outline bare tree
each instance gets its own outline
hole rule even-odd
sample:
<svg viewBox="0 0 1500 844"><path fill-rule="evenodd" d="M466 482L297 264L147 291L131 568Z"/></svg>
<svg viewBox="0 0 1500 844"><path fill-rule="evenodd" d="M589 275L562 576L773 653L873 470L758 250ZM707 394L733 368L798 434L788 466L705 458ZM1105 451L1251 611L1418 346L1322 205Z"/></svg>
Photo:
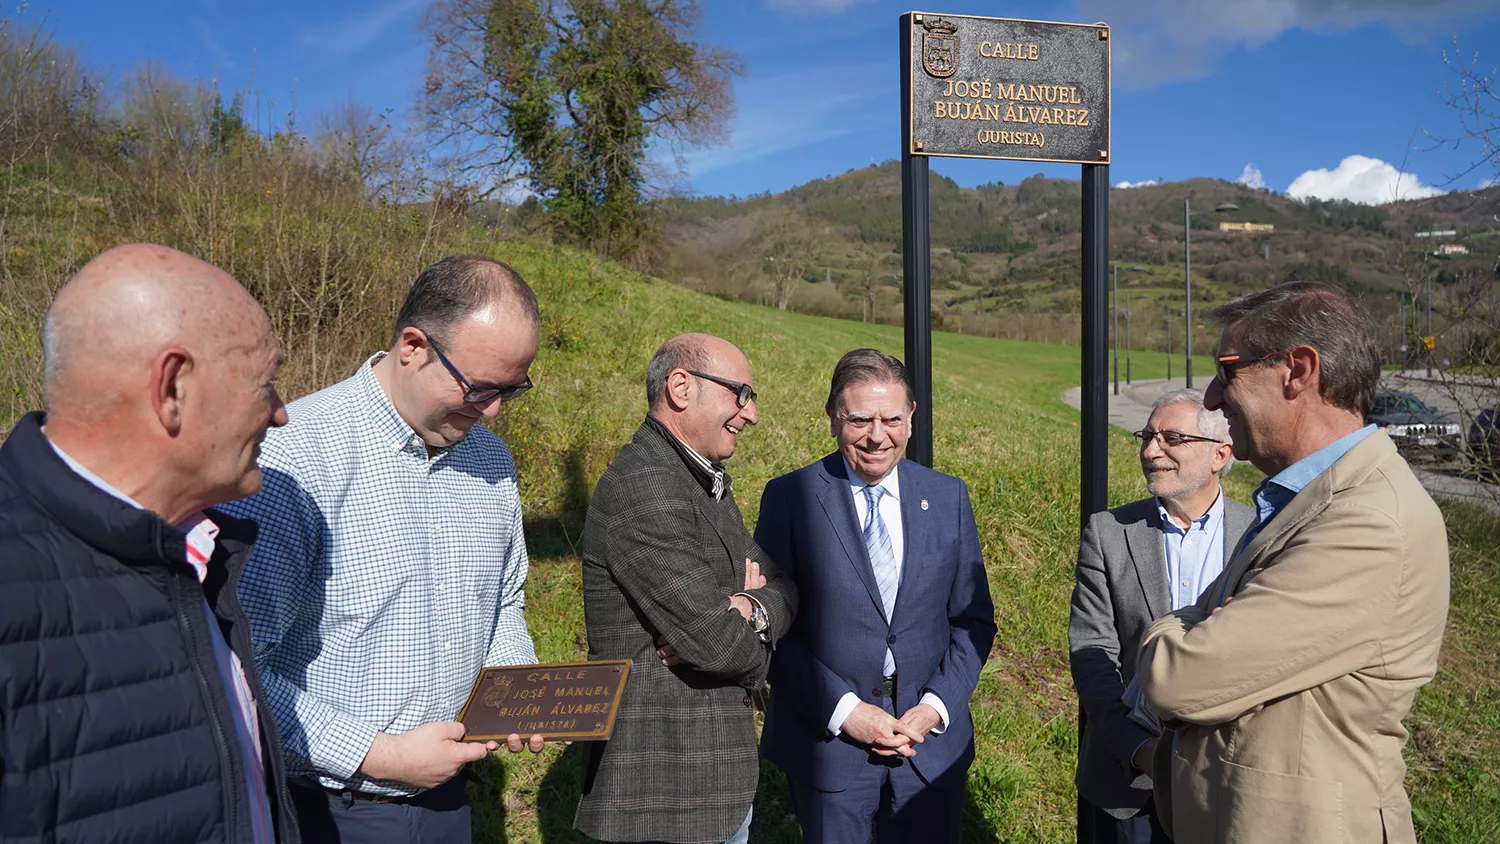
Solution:
<svg viewBox="0 0 1500 844"><path fill-rule="evenodd" d="M790 212L772 211L761 215L756 222L757 234L750 243L742 260L755 268L754 272L770 281L774 305L781 310L787 310L793 295L815 264L819 253L818 240L809 223L804 219Z"/></svg>
<svg viewBox="0 0 1500 844"><path fill-rule="evenodd" d="M356 181L373 202L393 203L418 198L426 185L423 171L416 164L418 157L411 141L392 125L390 109L376 115L368 106L349 100L324 113L319 120L319 133L315 143L321 162Z"/></svg>

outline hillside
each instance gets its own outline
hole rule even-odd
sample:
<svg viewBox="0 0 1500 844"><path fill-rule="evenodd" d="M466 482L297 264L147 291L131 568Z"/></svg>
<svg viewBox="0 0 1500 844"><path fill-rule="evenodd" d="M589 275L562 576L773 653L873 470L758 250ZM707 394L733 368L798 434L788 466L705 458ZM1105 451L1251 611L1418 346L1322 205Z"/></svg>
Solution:
<svg viewBox="0 0 1500 844"><path fill-rule="evenodd" d="M1471 284L1493 279L1500 251L1500 187L1374 207L1332 202L1305 202L1219 180L1194 180L1111 191L1111 250L1120 267L1120 296L1142 296L1137 348L1165 349L1165 318L1183 307L1183 202L1192 202L1194 304L1211 305L1248 290L1291 278L1330 280L1366 296L1378 319L1390 326L1392 346L1399 344L1399 292L1435 279L1436 325L1443 326L1449 309L1459 309ZM773 302L768 256L791 252L775 230L799 229L799 288L787 304L791 310L889 322L900 320L900 163L891 161L767 196L662 200L656 208L671 247L663 276L727 298ZM969 333L1013 338L1077 342L1080 197L1078 182L1034 176L1014 185L990 184L966 189L935 173L931 181L931 230L935 325ZM1274 224L1274 233L1220 232L1219 222ZM1465 245L1470 254L1449 259L1430 256L1440 242ZM1414 239L1416 231L1456 230L1456 237ZM1215 211L1228 202L1235 210Z"/></svg>
<svg viewBox="0 0 1500 844"><path fill-rule="evenodd" d="M5 340L10 420L37 401L36 316L54 289L90 255L111 243L158 240L229 266L267 304L285 344L284 391L290 399L344 376L382 342L400 296L419 267L442 255L477 251L511 263L534 284L543 310L542 347L532 374L538 387L503 413L499 428L517 455L532 563L526 613L543 661L579 660L585 653L577 542L592 485L641 419L641 372L651 351L672 333L693 330L722 334L741 345L754 363L762 423L746 433L730 471L748 523L755 522L760 491L769 478L814 460L831 448L821 406L829 370L842 351L865 344L900 353L900 329L810 316L714 298L567 250L526 242L494 242L485 228L424 216L411 209L374 208L318 196L314 179L284 180L288 195L267 197L260 180L219 182L215 228L202 231L192 203L151 199L114 175L35 169L10 172L4 206L14 225L5 233L6 296L0 338ZM941 333L935 336L934 422L938 468L965 477L971 491L1001 631L974 701L979 756L970 774L967 841L1067 841L1072 834L1076 707L1067 670L1066 619L1077 533L1077 414L1060 401L1060 392L1078 379L1077 351L1069 348ZM1474 513L1453 510L1454 608L1442 673L1418 701L1410 780L1425 842L1478 841L1500 824L1500 800L1484 778L1500 765L1500 613L1500 581L1492 561L1500 555L1500 527ZM577 795L577 748L552 747L539 758L506 758L481 768L487 786L475 793L477 842L582 842L569 828ZM755 842L796 841L783 783L766 767L756 813ZM1142 494L1131 440L1112 429L1110 500L1117 505ZM1162 355L1136 354L1137 378L1163 374ZM1243 469L1229 476L1230 494L1244 501L1256 479Z"/></svg>

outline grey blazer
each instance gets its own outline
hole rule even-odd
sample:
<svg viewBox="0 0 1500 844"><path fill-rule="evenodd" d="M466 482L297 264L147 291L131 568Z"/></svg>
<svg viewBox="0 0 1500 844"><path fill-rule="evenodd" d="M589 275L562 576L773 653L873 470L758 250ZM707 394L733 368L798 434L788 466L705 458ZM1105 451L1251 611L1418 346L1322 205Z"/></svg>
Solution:
<svg viewBox="0 0 1500 844"><path fill-rule="evenodd" d="M797 607L796 584L779 570L747 533L731 490L716 502L691 472L661 424L648 417L600 479L589 506L583 536L582 583L590 660L628 658L633 661L610 740L583 743L581 795L574 826L593 838L611 841L724 841L743 823L755 796L760 768L752 694L764 682L774 644L789 629ZM769 614L770 643L763 643L740 615L729 608L729 597L743 589L746 557L758 560L768 585L753 592ZM658 636L672 644L682 664L667 668L655 655Z"/></svg>
<svg viewBox="0 0 1500 844"><path fill-rule="evenodd" d="M1081 534L1069 626L1070 666L1084 721L1075 780L1080 796L1117 818L1133 817L1152 794L1151 776L1134 771L1130 761L1135 750L1154 734L1128 717L1129 709L1120 699L1135 674L1139 643L1154 619L1172 612L1159 514L1155 498L1146 498L1090 517ZM1243 534L1256 521L1254 509L1226 498L1223 546L1226 564Z"/></svg>

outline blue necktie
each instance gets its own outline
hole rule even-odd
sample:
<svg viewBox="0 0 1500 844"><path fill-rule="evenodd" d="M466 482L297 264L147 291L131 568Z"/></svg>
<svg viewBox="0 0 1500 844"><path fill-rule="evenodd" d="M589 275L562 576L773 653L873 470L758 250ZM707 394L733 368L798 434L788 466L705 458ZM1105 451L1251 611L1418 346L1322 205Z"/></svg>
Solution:
<svg viewBox="0 0 1500 844"><path fill-rule="evenodd" d="M898 589L900 575L893 549L892 541L879 510L879 503L885 492L881 486L865 486L864 491L867 503L867 515L862 531L887 621L891 620ZM896 669L893 653L887 648L884 667L886 677L894 675Z"/></svg>

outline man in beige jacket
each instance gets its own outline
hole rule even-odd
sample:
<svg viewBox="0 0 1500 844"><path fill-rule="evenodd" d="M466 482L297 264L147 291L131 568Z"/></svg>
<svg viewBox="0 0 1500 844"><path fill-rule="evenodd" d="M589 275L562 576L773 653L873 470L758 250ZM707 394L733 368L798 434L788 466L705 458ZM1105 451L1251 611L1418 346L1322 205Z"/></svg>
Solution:
<svg viewBox="0 0 1500 844"><path fill-rule="evenodd" d="M1435 673L1449 598L1449 561L1442 516L1385 433L1362 423L1377 388L1381 364L1374 327L1364 310L1331 288L1297 281L1231 301L1212 314L1223 323L1216 376L1206 392L1206 406L1222 409L1228 418L1236 457L1251 462L1269 477L1253 495L1259 516L1225 570L1196 603L1155 621L1142 642L1137 671L1145 698L1176 736L1161 740L1155 781L1157 805L1175 840L1189 844L1416 843L1401 751L1409 735L1402 724L1417 692Z"/></svg>

